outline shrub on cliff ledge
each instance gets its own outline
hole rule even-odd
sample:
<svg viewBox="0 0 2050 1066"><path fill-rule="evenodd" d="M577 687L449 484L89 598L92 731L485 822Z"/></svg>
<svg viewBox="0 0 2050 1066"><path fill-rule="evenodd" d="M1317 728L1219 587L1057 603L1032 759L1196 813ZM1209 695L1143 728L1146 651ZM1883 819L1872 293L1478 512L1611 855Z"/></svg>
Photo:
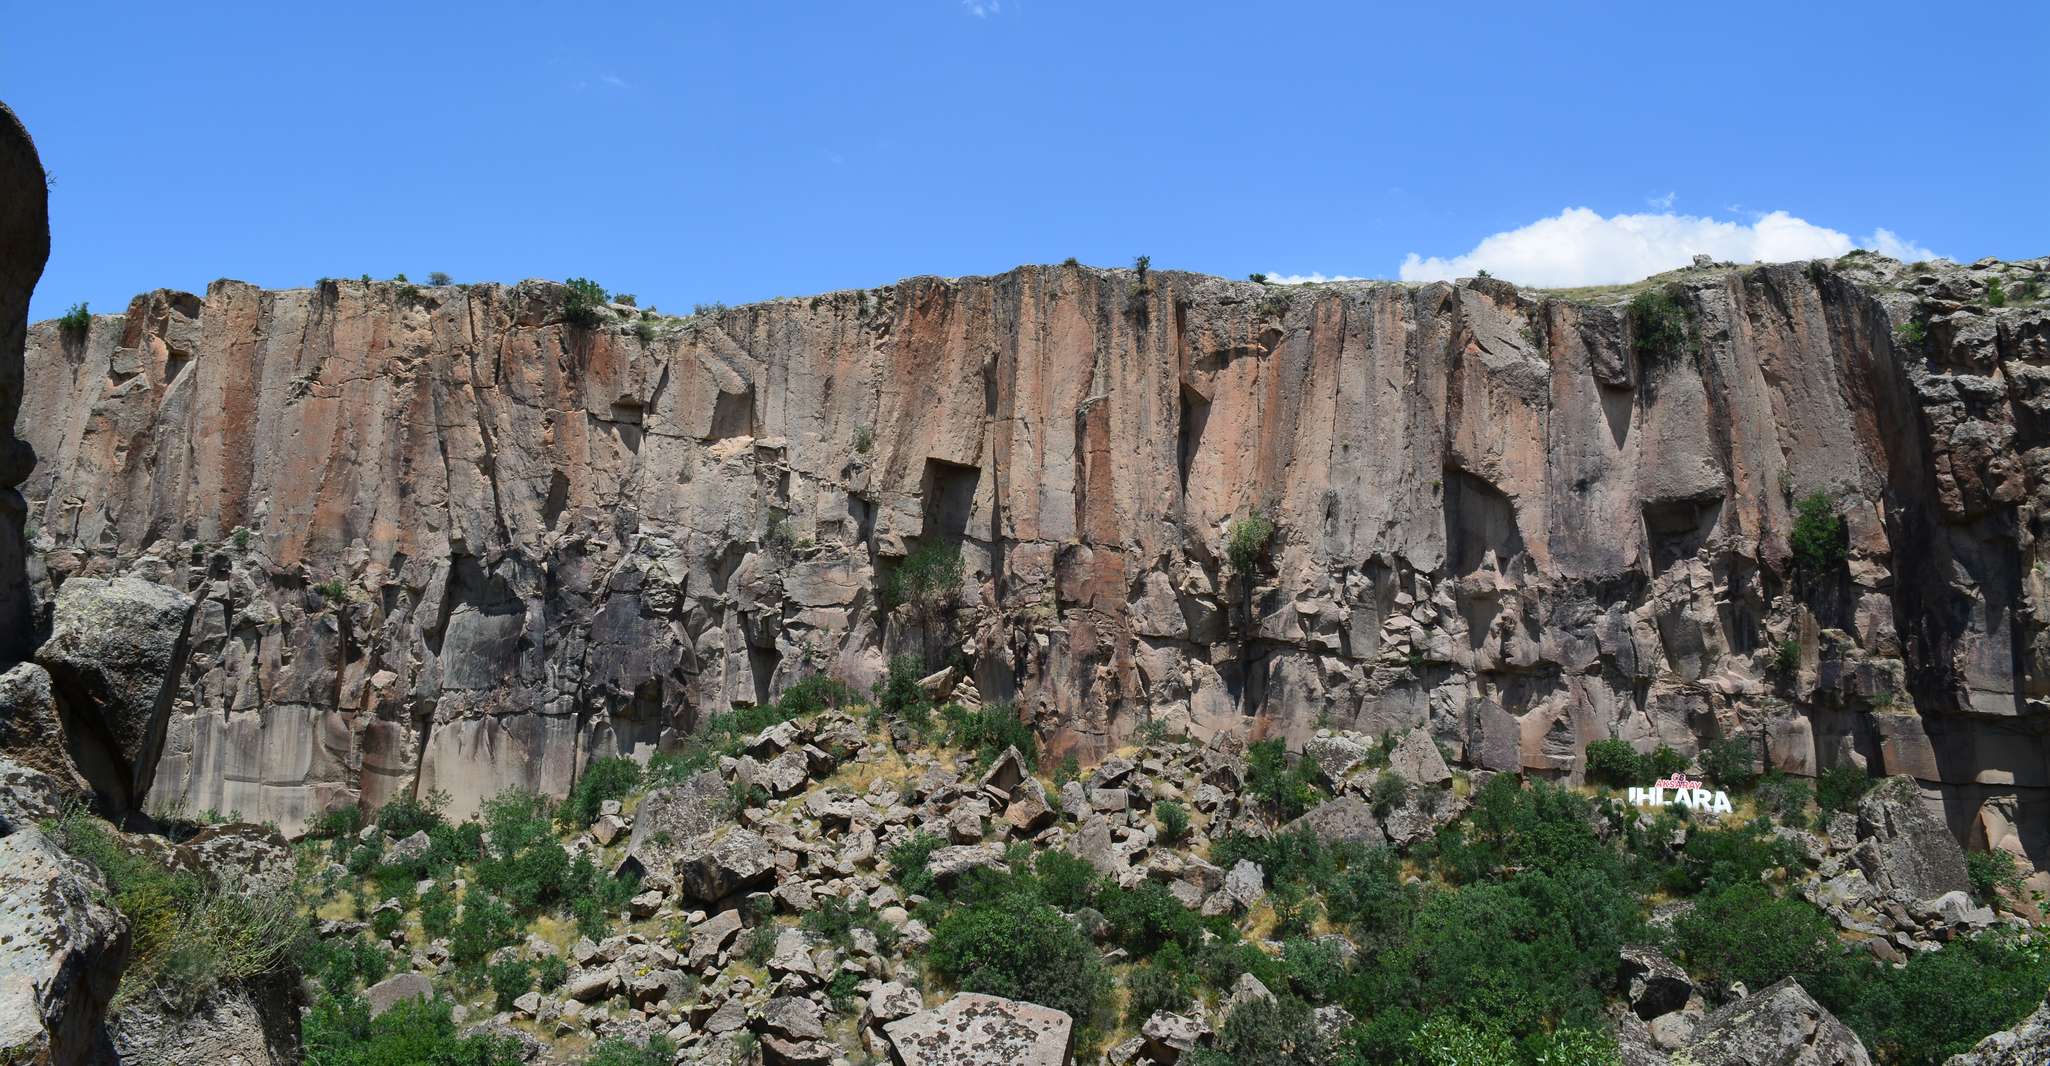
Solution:
<svg viewBox="0 0 2050 1066"><path fill-rule="evenodd" d="M1265 552L1275 530L1274 524L1260 512L1256 511L1233 521L1228 528L1226 550L1227 559L1233 571L1240 574L1249 574Z"/></svg>
<svg viewBox="0 0 2050 1066"><path fill-rule="evenodd" d="M932 664L936 638L942 637L939 629L946 612L955 603L964 575L964 567L958 547L941 541L931 541L916 547L891 573L886 588L890 603L908 607L917 619L921 628L928 665Z"/></svg>
<svg viewBox="0 0 2050 1066"><path fill-rule="evenodd" d="M74 342L84 340L89 333L91 324L91 315L85 302L80 302L72 306L58 321L60 334L63 339Z"/></svg>
<svg viewBox="0 0 2050 1066"><path fill-rule="evenodd" d="M1846 557L1846 526L1843 518L1838 512L1827 494L1818 490L1799 501L1790 540L1790 548L1797 573L1812 579L1824 576L1843 563Z"/></svg>
<svg viewBox="0 0 2050 1066"><path fill-rule="evenodd" d="M565 322L580 329L594 328L604 320L607 292L596 282L588 278L576 277L565 281L566 291L563 303L563 317Z"/></svg>

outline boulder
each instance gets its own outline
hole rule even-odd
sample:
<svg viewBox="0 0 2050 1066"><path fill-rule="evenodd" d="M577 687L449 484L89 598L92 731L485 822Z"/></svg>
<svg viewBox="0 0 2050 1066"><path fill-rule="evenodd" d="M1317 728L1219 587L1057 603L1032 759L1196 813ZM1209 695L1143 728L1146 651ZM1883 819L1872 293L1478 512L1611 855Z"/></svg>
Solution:
<svg viewBox="0 0 2050 1066"><path fill-rule="evenodd" d="M71 790L82 791L89 787L73 763L61 714L48 672L35 663L23 662L0 674L0 752L22 767L38 771Z"/></svg>
<svg viewBox="0 0 2050 1066"><path fill-rule="evenodd" d="M1856 1034L1810 997L1791 977L1725 1006L1706 1017L1695 1030L1692 1041L1682 1053L1693 1066L1871 1066L1872 1061Z"/></svg>
<svg viewBox="0 0 2050 1066"><path fill-rule="evenodd" d="M1350 772L1366 763L1372 752L1369 741L1352 734L1324 734L1313 737L1303 745L1303 756L1314 765L1325 782L1335 788Z"/></svg>
<svg viewBox="0 0 2050 1066"><path fill-rule="evenodd" d="M754 888L772 881L776 868L774 850L765 838L750 830L734 828L718 834L695 839L678 854L675 867L677 884L688 898L707 903L716 903L743 889Z"/></svg>
<svg viewBox="0 0 2050 1066"><path fill-rule="evenodd" d="M692 931L688 960L689 965L695 969L700 969L717 960L718 956L741 930L743 923L738 909L727 909L708 919Z"/></svg>
<svg viewBox="0 0 2050 1066"><path fill-rule="evenodd" d="M252 981L217 985L205 999L189 1010L171 1012L150 1001L128 1006L109 1021L113 1048L121 1063L160 1063L175 1066L296 1066L300 1061L300 1016L299 977L295 974L278 974Z"/></svg>
<svg viewBox="0 0 2050 1066"><path fill-rule="evenodd" d="M399 1002L406 999L429 1000L435 998L431 982L426 975L416 972L404 972L388 977L365 989L364 996L369 1006L370 1016L376 1017Z"/></svg>
<svg viewBox="0 0 2050 1066"><path fill-rule="evenodd" d="M1620 978L1625 999L1640 1019L1648 1022L1653 1019L1684 1007L1695 990L1692 981L1683 969L1656 949L1647 947L1625 947L1621 953Z"/></svg>
<svg viewBox="0 0 2050 1066"><path fill-rule="evenodd" d="M1356 795L1346 795L1324 802L1285 827L1291 831L1308 830L1327 843L1381 844L1386 842L1386 836L1368 801Z"/></svg>
<svg viewBox="0 0 2050 1066"><path fill-rule="evenodd" d="M782 996L770 1000L762 1009L762 1022L769 1031L795 1041L825 1040L826 1035L823 1023L823 1008L809 999L791 996Z"/></svg>
<svg viewBox="0 0 2050 1066"><path fill-rule="evenodd" d="M1158 1011L1149 1017L1140 1030L1145 1040L1145 1053L1155 1062L1165 1066L1171 1066L1183 1056L1209 1040L1213 1032L1199 1009L1187 1014Z"/></svg>
<svg viewBox="0 0 2050 1066"><path fill-rule="evenodd" d="M861 1024L866 1028L880 1029L889 1023L915 1014L923 1009L923 1001L918 991L897 982L891 981L882 983L869 993L861 1018Z"/></svg>
<svg viewBox="0 0 2050 1066"><path fill-rule="evenodd" d="M1067 1013L1035 1004L975 993L959 993L939 1006L887 1024L883 1030L901 1066L1068 1066L1072 1060L1072 1022Z"/></svg>
<svg viewBox="0 0 2050 1066"><path fill-rule="evenodd" d="M1861 842L1854 854L1868 881L1882 894L1908 903L1932 899L1953 891L1970 890L1963 849L1938 815L1924 802L1919 785L1912 777L1895 776L1875 787L1859 802L1858 831Z"/></svg>
<svg viewBox="0 0 2050 1066"><path fill-rule="evenodd" d="M73 577L57 593L50 636L35 653L72 716L69 740L81 771L117 808L128 809L147 790L154 774L174 688L186 656L185 634L193 603L185 594L136 576L105 578Z"/></svg>
<svg viewBox="0 0 2050 1066"><path fill-rule="evenodd" d="M1417 729L1405 734L1394 746L1391 752L1388 769L1412 784L1435 785L1451 780L1451 772L1435 741L1427 730Z"/></svg>
<svg viewBox="0 0 2050 1066"><path fill-rule="evenodd" d="M174 862L200 872L220 883L248 893L283 892L289 890L297 875L297 861L287 841L275 829L246 823L230 823L203 828L174 849Z"/></svg>
<svg viewBox="0 0 2050 1066"><path fill-rule="evenodd" d="M668 884L673 877L676 857L688 846L717 829L733 823L728 787L717 771L707 769L678 784L652 789L635 809L633 825L619 870L637 872L657 884Z"/></svg>
<svg viewBox="0 0 2050 1066"><path fill-rule="evenodd" d="M1015 835L1028 836L1048 827L1057 819L1057 815L1043 787L1033 778L1025 777L1009 791L1010 801L1004 810L1004 817Z"/></svg>
<svg viewBox="0 0 2050 1066"><path fill-rule="evenodd" d="M61 1066L107 1061L104 1016L130 955L127 922L106 900L106 889L88 867L69 856L35 826L20 826L0 840L0 1046L6 1059Z"/></svg>

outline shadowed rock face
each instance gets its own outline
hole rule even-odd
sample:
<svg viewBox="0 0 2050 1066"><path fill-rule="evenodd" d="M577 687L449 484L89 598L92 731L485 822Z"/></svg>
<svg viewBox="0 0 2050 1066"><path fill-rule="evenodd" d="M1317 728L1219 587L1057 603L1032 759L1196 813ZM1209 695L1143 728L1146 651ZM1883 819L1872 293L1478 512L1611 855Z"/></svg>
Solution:
<svg viewBox="0 0 2050 1066"><path fill-rule="evenodd" d="M50 247L46 177L31 139L11 110L0 102L0 666L25 659L34 646L24 535L25 503L17 488L27 477L35 461L32 449L15 435L16 415L22 396L24 343L30 295L47 259Z"/></svg>
<svg viewBox="0 0 2050 1066"><path fill-rule="evenodd" d="M1828 265L1686 270L1665 278L1686 340L1657 346L1625 310L1526 293L1500 281L1275 288L1184 274L1030 267L992 278L936 279L667 319L626 310L595 330L565 325L559 285L431 287L337 281L285 292L220 281L203 296L155 291L68 345L50 323L32 328L23 429L43 459L28 487L40 528L40 581L128 572L178 588L197 602L148 802L299 824L332 805L442 787L463 811L506 784L562 792L592 755L645 752L734 702L763 701L805 674L828 670L864 687L891 654L924 647L912 615L878 613L879 582L923 538L961 541L968 571L944 647L960 652L983 699L1011 699L1059 754L1099 755L1150 715L1209 737L1227 731L1306 741L1319 721L1375 732L1421 725L1465 764L1574 778L1587 741L1611 736L1691 752L1712 736L1751 737L1762 760L1800 774L1852 760L1919 779L1957 832L2044 858L2049 670L2034 533L2050 462L2050 331L2043 308L1974 303L1993 271L2042 272L2047 263L1919 269L1863 256ZM1847 562L1797 582L1789 546L1796 500L1827 491L1845 516ZM1223 563L1230 521L1258 509L1278 530L1250 576ZM1927 340L1896 339L1912 318Z"/></svg>

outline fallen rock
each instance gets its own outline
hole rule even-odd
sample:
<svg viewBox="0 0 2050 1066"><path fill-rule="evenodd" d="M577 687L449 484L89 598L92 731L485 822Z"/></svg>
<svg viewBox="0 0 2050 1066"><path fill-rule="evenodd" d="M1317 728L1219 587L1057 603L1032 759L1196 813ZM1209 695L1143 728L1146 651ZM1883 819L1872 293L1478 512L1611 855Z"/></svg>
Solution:
<svg viewBox="0 0 2050 1066"><path fill-rule="evenodd" d="M1621 953L1620 977L1625 997L1639 1018L1647 1022L1684 1007L1694 992L1693 982L1682 968L1656 949L1647 947L1625 947Z"/></svg>
<svg viewBox="0 0 2050 1066"><path fill-rule="evenodd" d="M1356 795L1346 795L1324 802L1286 826L1289 831L1308 830L1326 843L1382 844L1386 842L1386 836L1368 801Z"/></svg>
<svg viewBox="0 0 2050 1066"><path fill-rule="evenodd" d="M1702 1020L1684 1054L1694 1066L1871 1066L1871 1059L1856 1034L1815 1001L1792 979L1787 979L1747 997L1728 1004Z"/></svg>
<svg viewBox="0 0 2050 1066"><path fill-rule="evenodd" d="M1451 772L1435 741L1425 729L1415 729L1404 735L1395 745L1390 754L1389 770L1409 782L1428 786L1440 784L1451 779Z"/></svg>
<svg viewBox="0 0 2050 1066"><path fill-rule="evenodd" d="M1944 1066L2041 1066L2050 1060L2050 1001L2049 1001L2011 1028L1987 1036L1969 1051L1950 1057Z"/></svg>
<svg viewBox="0 0 2050 1066"><path fill-rule="evenodd" d="M180 592L135 576L107 578L75 577L64 582L57 593L50 636L37 651L36 659L49 673L58 695L73 713L93 723L69 738L73 745L104 745L95 754L105 759L81 759L80 771L113 802L125 810L148 788L154 774L172 694L186 655L185 634L193 602Z"/></svg>
<svg viewBox="0 0 2050 1066"><path fill-rule="evenodd" d="M1858 833L1862 841L1855 853L1859 867L1879 893L1907 902L1933 899L1953 891L1969 891L1964 851L1942 820L1924 803L1919 785L1913 778L1903 775L1890 778L1867 793L1858 807Z"/></svg>
<svg viewBox="0 0 2050 1066"><path fill-rule="evenodd" d="M883 1031L902 1066L1068 1066L1072 1059L1072 1023L1067 1013L1035 1004L974 993L960 993L938 1007L886 1024Z"/></svg>
<svg viewBox="0 0 2050 1066"><path fill-rule="evenodd" d="M776 867L774 850L764 838L751 830L734 828L721 833L692 840L676 857L677 884L688 898L707 903L716 903L741 890L760 886L773 880Z"/></svg>
<svg viewBox="0 0 2050 1066"><path fill-rule="evenodd" d="M387 978L365 989L364 994L372 1017L378 1016L399 1002L408 999L431 1000L434 995L430 979L426 975L416 972L403 972Z"/></svg>
<svg viewBox="0 0 2050 1066"><path fill-rule="evenodd" d="M130 944L126 920L105 901L106 889L88 867L71 858L38 829L29 824L0 839L0 1045L8 1059L63 1066L106 1061L104 1015L129 958Z"/></svg>

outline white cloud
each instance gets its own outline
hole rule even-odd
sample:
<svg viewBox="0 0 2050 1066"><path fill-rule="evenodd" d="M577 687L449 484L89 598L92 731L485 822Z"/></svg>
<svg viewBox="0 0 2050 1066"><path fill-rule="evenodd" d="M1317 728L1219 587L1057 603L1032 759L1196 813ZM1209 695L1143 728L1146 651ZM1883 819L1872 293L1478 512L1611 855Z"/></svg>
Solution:
<svg viewBox="0 0 2050 1066"><path fill-rule="evenodd" d="M1289 285L1362 280L1370 280L1364 277L1340 274L1336 275L1327 275L1316 272L1305 274L1283 274L1270 272L1265 276L1268 283Z"/></svg>
<svg viewBox="0 0 2050 1066"><path fill-rule="evenodd" d="M969 13L978 18L986 18L992 15L999 14L1001 10L1001 0L962 0L962 5Z"/></svg>
<svg viewBox="0 0 2050 1066"><path fill-rule="evenodd" d="M618 75L609 73L601 75L600 80L610 86L623 89L628 87L628 83Z"/></svg>
<svg viewBox="0 0 2050 1066"><path fill-rule="evenodd" d="M1406 281L1448 280L1486 270L1493 275L1528 285L1563 286L1624 283L1688 264L1695 253L1733 262L1780 261L1839 256L1860 245L1900 259L1934 259L1933 252L1882 227L1862 241L1780 211L1764 214L1749 224L1664 212L1604 216L1585 208L1569 208L1558 215L1487 237L1468 253L1447 257L1424 257L1411 252L1401 265L1399 276Z"/></svg>
<svg viewBox="0 0 2050 1066"><path fill-rule="evenodd" d="M1647 205L1661 211L1670 211L1676 201L1676 192L1669 191L1662 195L1647 197L1646 201Z"/></svg>

